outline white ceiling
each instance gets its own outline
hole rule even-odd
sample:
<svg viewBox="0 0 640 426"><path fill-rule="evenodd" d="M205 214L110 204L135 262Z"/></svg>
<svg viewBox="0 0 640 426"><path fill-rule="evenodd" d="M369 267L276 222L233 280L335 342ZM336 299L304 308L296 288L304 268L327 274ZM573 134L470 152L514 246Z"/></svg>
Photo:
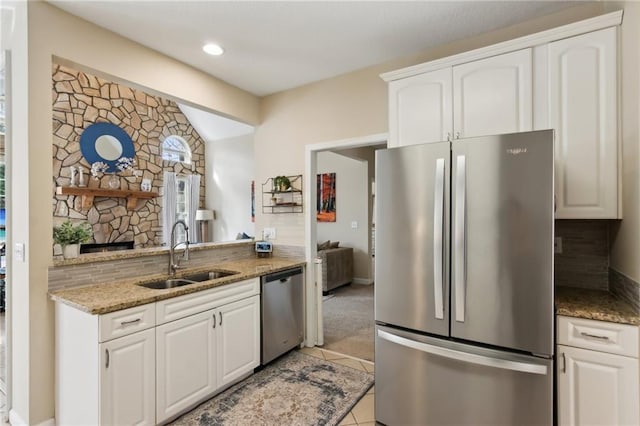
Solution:
<svg viewBox="0 0 640 426"><path fill-rule="evenodd" d="M270 94L419 52L432 47L555 12L578 3L574 1L273 1L85 1L50 0L55 6L181 61L259 96ZM206 42L217 42L227 50L223 56L215 57L204 54L200 48Z"/></svg>

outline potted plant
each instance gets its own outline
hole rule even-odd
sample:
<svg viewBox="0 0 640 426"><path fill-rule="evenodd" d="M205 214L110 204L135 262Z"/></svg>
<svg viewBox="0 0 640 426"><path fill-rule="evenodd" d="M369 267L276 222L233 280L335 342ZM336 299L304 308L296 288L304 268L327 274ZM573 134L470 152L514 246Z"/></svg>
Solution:
<svg viewBox="0 0 640 426"><path fill-rule="evenodd" d="M53 238L55 243L61 245L63 249L63 254L65 258L76 258L79 254L79 244L85 242L91 238L92 234L90 226L86 223L82 223L75 225L69 220L67 220L59 226L53 228Z"/></svg>
<svg viewBox="0 0 640 426"><path fill-rule="evenodd" d="M276 176L274 179L274 185L276 190L279 191L283 192L287 190L291 187L291 183L288 177L286 176Z"/></svg>

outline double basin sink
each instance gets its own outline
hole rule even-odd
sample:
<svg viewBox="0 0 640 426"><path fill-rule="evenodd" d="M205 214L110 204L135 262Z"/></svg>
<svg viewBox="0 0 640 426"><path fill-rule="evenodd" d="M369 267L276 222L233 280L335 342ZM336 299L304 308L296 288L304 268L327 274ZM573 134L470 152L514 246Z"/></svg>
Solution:
<svg viewBox="0 0 640 426"><path fill-rule="evenodd" d="M216 270L208 271L186 275L182 277L156 281L140 284L138 285L152 289L167 289L179 287L197 283L205 281L212 280L238 274L239 272L234 271Z"/></svg>

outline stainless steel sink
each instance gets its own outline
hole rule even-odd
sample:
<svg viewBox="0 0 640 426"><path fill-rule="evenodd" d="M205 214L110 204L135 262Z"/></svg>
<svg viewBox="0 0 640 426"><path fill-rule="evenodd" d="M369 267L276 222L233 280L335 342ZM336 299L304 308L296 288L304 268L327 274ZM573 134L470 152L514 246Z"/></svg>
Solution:
<svg viewBox="0 0 640 426"><path fill-rule="evenodd" d="M216 279L238 274L239 272L234 271L216 270L210 271L193 274L187 275L181 278L188 280L196 281L198 282Z"/></svg>
<svg viewBox="0 0 640 426"><path fill-rule="evenodd" d="M167 289L198 283L194 280L182 279L166 279L168 280L163 280L145 283L139 285L151 289Z"/></svg>
<svg viewBox="0 0 640 426"><path fill-rule="evenodd" d="M148 283L138 284L141 286L152 289L168 289L193 284L204 281L221 278L240 273L235 271L215 270L186 275L180 278L170 279L150 282Z"/></svg>

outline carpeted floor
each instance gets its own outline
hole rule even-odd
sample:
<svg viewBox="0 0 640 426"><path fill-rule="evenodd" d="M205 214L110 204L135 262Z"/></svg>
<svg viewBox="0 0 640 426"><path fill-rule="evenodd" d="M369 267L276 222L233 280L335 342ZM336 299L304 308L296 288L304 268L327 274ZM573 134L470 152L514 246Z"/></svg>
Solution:
<svg viewBox="0 0 640 426"><path fill-rule="evenodd" d="M262 370L207 401L170 424L174 426L252 425L337 425L350 411L373 384L373 374L360 370L327 361L297 351L293 351L270 364Z"/></svg>
<svg viewBox="0 0 640 426"><path fill-rule="evenodd" d="M331 292L335 297L323 298L324 340L323 348L374 362L374 285L363 285L351 284L336 289Z"/></svg>

